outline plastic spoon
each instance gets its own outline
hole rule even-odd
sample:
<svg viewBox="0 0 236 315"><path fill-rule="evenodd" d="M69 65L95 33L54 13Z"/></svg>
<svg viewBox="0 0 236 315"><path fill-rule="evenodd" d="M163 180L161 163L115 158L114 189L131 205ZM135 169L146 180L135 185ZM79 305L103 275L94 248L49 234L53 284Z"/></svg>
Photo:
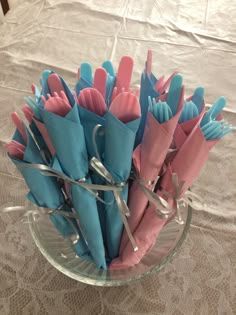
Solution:
<svg viewBox="0 0 236 315"><path fill-rule="evenodd" d="M115 72L111 61L109 60L103 62L102 66L110 76L115 77Z"/></svg>
<svg viewBox="0 0 236 315"><path fill-rule="evenodd" d="M176 114L178 109L179 101L182 91L181 89L183 80L182 76L178 74L175 74L170 83L170 87L168 92L167 99L166 101L170 108L174 116Z"/></svg>
<svg viewBox="0 0 236 315"><path fill-rule="evenodd" d="M50 90L52 95L53 95L54 92L61 93L59 92L64 91L64 88L62 83L58 75L54 73L49 75L47 80L48 84Z"/></svg>
<svg viewBox="0 0 236 315"><path fill-rule="evenodd" d="M131 79L132 75L133 67L134 62L132 58L128 56L123 56L120 62L118 69L115 86L117 87L117 94L121 93L121 89L124 88L127 92L130 87Z"/></svg>
<svg viewBox="0 0 236 315"><path fill-rule="evenodd" d="M192 97L192 102L194 103L198 110L198 113L199 115L202 110L202 109L204 98L205 91L203 87L197 87L194 92L193 96Z"/></svg>
<svg viewBox="0 0 236 315"><path fill-rule="evenodd" d="M16 112L12 112L14 113L11 113L11 117L13 122L21 135L25 143L27 143L27 136L24 125L18 114Z"/></svg>
<svg viewBox="0 0 236 315"><path fill-rule="evenodd" d="M80 65L80 77L87 81L88 83L92 85L93 80L92 73L92 68L90 64L86 62L85 62Z"/></svg>
<svg viewBox="0 0 236 315"><path fill-rule="evenodd" d="M24 146L20 143L16 141L15 142L14 140L9 143L5 145L9 154L14 157L20 160L23 160L25 151L26 150L25 146Z"/></svg>
<svg viewBox="0 0 236 315"><path fill-rule="evenodd" d="M106 70L102 68L97 68L94 75L94 81L93 85L94 89L98 90L104 99L105 99L106 95L106 89L107 75Z"/></svg>

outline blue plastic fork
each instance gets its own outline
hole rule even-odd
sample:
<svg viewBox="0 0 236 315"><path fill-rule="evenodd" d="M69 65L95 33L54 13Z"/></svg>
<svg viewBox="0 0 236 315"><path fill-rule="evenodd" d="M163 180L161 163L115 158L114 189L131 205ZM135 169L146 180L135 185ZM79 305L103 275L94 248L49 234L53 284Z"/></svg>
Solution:
<svg viewBox="0 0 236 315"><path fill-rule="evenodd" d="M201 127L201 129L203 133L206 140L210 140L214 139L221 138L230 132L236 129L236 128L231 125L233 124L230 124L224 120L217 121L213 120Z"/></svg>
<svg viewBox="0 0 236 315"><path fill-rule="evenodd" d="M171 119L173 116L172 112L170 108L166 102L161 102L163 101L156 102L155 98L154 97L152 101L150 95L148 98L149 105L149 109L150 111L159 123L161 124Z"/></svg>
<svg viewBox="0 0 236 315"><path fill-rule="evenodd" d="M201 121L200 127L206 125L209 121L213 120L218 116L225 106L226 104L226 100L223 96L216 100L216 101L212 106L206 113L203 117Z"/></svg>
<svg viewBox="0 0 236 315"><path fill-rule="evenodd" d="M179 119L179 123L182 123L186 121L190 120L199 115L199 112L197 107L193 101L185 101L184 104L184 106Z"/></svg>

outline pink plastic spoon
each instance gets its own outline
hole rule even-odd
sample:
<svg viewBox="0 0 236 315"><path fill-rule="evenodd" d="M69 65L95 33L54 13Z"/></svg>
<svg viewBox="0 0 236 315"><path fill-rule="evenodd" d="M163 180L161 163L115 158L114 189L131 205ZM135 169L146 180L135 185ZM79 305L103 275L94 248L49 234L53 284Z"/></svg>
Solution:
<svg viewBox="0 0 236 315"><path fill-rule="evenodd" d="M23 160L25 151L25 148L26 150L25 146L20 143L16 141L13 140L9 143L8 143L5 145L9 154L14 157L20 160Z"/></svg>
<svg viewBox="0 0 236 315"><path fill-rule="evenodd" d="M79 106L81 106L92 112L93 112L100 116L104 116L104 113L105 115L107 109L106 104L103 97L99 91L93 88L86 88L81 91L78 98L78 102Z"/></svg>
<svg viewBox="0 0 236 315"><path fill-rule="evenodd" d="M16 112L12 112L14 113L11 113L11 117L13 122L18 130L22 137L26 144L27 142L27 136L24 125L18 114Z"/></svg>
<svg viewBox="0 0 236 315"><path fill-rule="evenodd" d="M97 68L94 75L94 81L93 85L94 89L98 90L101 94L104 99L105 99L106 93L106 87L107 73L105 69L103 68Z"/></svg>
<svg viewBox="0 0 236 315"><path fill-rule="evenodd" d="M25 104L21 109L24 114L26 118L29 123L29 125L32 121L34 114L32 110L29 106Z"/></svg>
<svg viewBox="0 0 236 315"><path fill-rule="evenodd" d="M48 83L51 93L52 96L54 93L55 92L59 93L58 94L62 91L64 91L64 88L60 79L58 75L54 73L49 75L47 80L48 82Z"/></svg>

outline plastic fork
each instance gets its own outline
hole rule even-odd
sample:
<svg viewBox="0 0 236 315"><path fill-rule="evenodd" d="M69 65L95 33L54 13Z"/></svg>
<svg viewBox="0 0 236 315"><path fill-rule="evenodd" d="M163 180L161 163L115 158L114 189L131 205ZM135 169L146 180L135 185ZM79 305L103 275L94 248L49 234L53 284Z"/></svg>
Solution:
<svg viewBox="0 0 236 315"><path fill-rule="evenodd" d="M184 104L184 106L179 119L179 123L182 123L186 121L190 120L199 115L198 109L196 105L195 105L193 101L185 101Z"/></svg>
<svg viewBox="0 0 236 315"><path fill-rule="evenodd" d="M121 121L124 123L127 123L140 117L141 113L140 105L138 99L133 93L127 92L122 92L117 96L111 104L109 111Z"/></svg>
<svg viewBox="0 0 236 315"><path fill-rule="evenodd" d="M135 90L137 91L133 92L131 88L128 88L122 87L120 91L122 93L127 92L129 93L133 93L137 98L139 95L140 90L139 88ZM118 88L116 87L114 87L112 95L112 101L114 100L119 93L118 92Z"/></svg>
<svg viewBox="0 0 236 315"><path fill-rule="evenodd" d="M201 128L202 131L206 140L221 138L233 130L235 130L236 128L231 124L224 120L220 120L222 121L211 121L202 127Z"/></svg>
<svg viewBox="0 0 236 315"><path fill-rule="evenodd" d="M67 115L71 109L71 107L67 100L67 97L66 97L64 92L62 90L61 93L62 97L59 97L57 93L55 91L54 95L56 96L52 97L49 94L48 96L48 100L46 100L42 97L43 102L45 102L44 107L44 109L48 111L63 117Z"/></svg>
<svg viewBox="0 0 236 315"><path fill-rule="evenodd" d="M149 105L149 109L150 111L159 123L161 124L171 119L173 116L172 112L170 108L166 102L161 102L163 101L156 102L155 98L154 97L152 101L150 95L148 98Z"/></svg>
<svg viewBox="0 0 236 315"><path fill-rule="evenodd" d="M99 91L93 88L86 88L80 92L78 99L78 104L83 107L90 111L95 113L100 116L104 116L104 113L105 115L107 109L105 101L103 97Z"/></svg>
<svg viewBox="0 0 236 315"><path fill-rule="evenodd" d="M205 125L210 121L215 119L218 116L225 106L226 104L226 100L223 96L219 98L206 113L203 117L200 124L201 127Z"/></svg>

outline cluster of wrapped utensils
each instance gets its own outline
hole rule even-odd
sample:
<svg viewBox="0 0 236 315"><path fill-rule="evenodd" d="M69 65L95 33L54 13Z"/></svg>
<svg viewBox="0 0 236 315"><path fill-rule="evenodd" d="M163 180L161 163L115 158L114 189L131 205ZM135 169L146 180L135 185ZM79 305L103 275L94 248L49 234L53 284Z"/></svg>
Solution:
<svg viewBox="0 0 236 315"><path fill-rule="evenodd" d="M143 257L154 245L163 226L172 220L182 223L180 202L188 204L198 197L188 191L190 186L206 162L210 150L221 138L235 128L222 119L221 112L227 101L221 96L206 112L204 100L204 88L197 87L192 96L186 97L181 75L175 72L166 80L163 76L157 79L152 72L152 52L148 51L147 61L141 77L140 90L133 92L130 86L133 67L133 58L126 56L122 57L116 74L111 61L106 61L93 74L90 63L82 63L78 72L78 80L73 92L63 79L53 71L44 71L40 80L41 91L32 84L33 97L27 97L21 113L12 113L12 119L16 127L12 141L6 145L9 157L20 171L29 189L28 199L47 213L58 231L64 238L70 238L75 253L83 259L95 263L98 268L122 269L138 264Z"/></svg>

